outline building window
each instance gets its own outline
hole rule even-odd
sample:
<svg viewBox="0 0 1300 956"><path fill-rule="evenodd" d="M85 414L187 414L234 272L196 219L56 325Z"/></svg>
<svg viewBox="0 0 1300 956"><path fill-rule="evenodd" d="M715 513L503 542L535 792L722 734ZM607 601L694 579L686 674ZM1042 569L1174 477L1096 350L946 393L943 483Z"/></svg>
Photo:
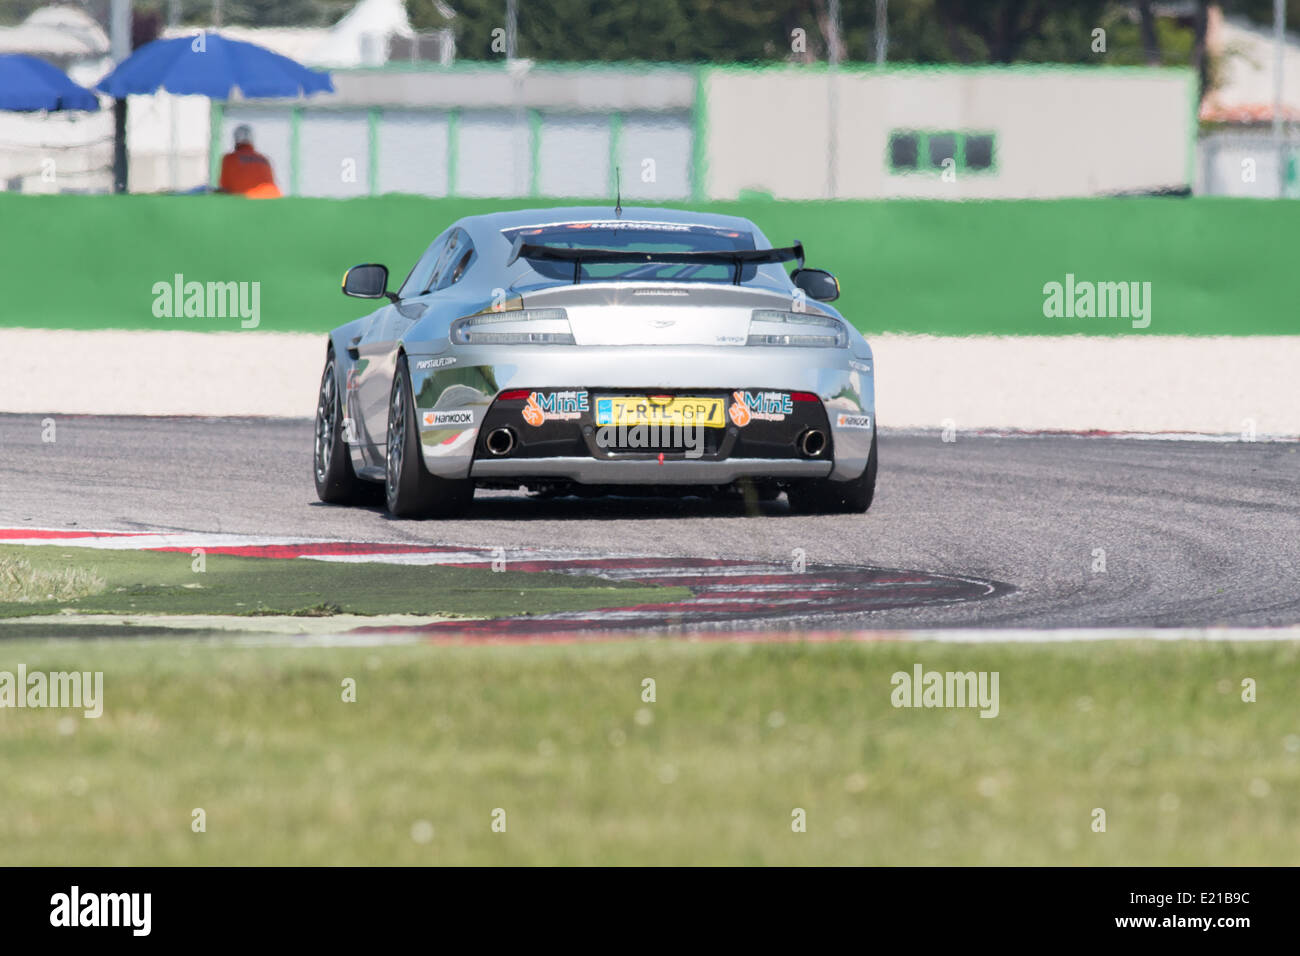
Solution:
<svg viewBox="0 0 1300 956"><path fill-rule="evenodd" d="M928 136L928 156L930 168L943 169L947 160L952 160L955 164L957 157L957 135L953 133L935 133Z"/></svg>
<svg viewBox="0 0 1300 956"><path fill-rule="evenodd" d="M953 168L959 172L989 172L995 170L995 134L984 132L895 130L889 136L887 161L890 172L896 174L919 172L942 171L946 160L951 159Z"/></svg>
<svg viewBox="0 0 1300 956"><path fill-rule="evenodd" d="M965 137L965 167L969 170L980 171L992 168L993 162L993 136L989 134L970 134Z"/></svg>
<svg viewBox="0 0 1300 956"><path fill-rule="evenodd" d="M916 170L918 163L919 150L917 134L908 132L896 132L891 135L889 147L891 168L897 170Z"/></svg>

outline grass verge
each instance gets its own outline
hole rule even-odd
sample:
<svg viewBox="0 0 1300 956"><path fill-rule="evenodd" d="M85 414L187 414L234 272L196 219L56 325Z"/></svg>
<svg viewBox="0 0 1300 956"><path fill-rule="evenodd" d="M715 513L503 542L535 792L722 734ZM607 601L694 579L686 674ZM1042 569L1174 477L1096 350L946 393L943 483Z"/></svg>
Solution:
<svg viewBox="0 0 1300 956"><path fill-rule="evenodd" d="M1293 703L1300 688L1300 648L1292 644L1122 643L1055 645L826 644L746 645L652 641L556 646L330 648L249 648L204 641L0 643L0 671L103 670L103 717L85 720L77 710L0 710L0 865L45 864L1102 864L1295 864L1299 842L1300 730ZM990 720L969 709L894 709L890 675L919 663L928 670L999 671L1000 713ZM1257 680L1257 703L1241 700L1244 678ZM794 809L807 812L807 832L790 829ZM344 679L356 680L356 703L341 700ZM206 812L206 833L191 831L194 809ZM506 813L506 833L490 828L498 807ZM656 702L641 699L646 678L655 680ZM1097 808L1106 812L1106 832L1092 830Z"/></svg>
<svg viewBox="0 0 1300 956"><path fill-rule="evenodd" d="M97 593L106 587L106 582L94 572L74 565L36 567L20 553L0 553L0 603L66 602Z"/></svg>
<svg viewBox="0 0 1300 956"><path fill-rule="evenodd" d="M324 616L337 613L449 615L491 617L620 606L650 601L673 601L689 596L690 591L557 573L499 572L484 569L205 555L200 573L191 553L93 549L52 546L0 545L0 568L23 561L26 579L93 581L102 589L93 594L46 597L49 592L27 587L28 600L2 600L10 595L0 592L0 619L73 611L83 614L192 614Z"/></svg>

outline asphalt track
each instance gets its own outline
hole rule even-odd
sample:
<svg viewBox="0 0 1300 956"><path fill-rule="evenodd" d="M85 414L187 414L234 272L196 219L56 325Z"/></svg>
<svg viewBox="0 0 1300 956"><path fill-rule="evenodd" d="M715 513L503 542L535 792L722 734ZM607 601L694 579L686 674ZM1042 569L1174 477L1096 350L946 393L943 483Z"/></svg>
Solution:
<svg viewBox="0 0 1300 956"><path fill-rule="evenodd" d="M56 441L42 442L42 415L2 415L0 419L0 523L9 527L216 532L481 548L571 549L591 555L622 553L791 564L800 548L809 565L903 569L997 583L993 595L966 601L772 620L766 627L868 628L1006 628L1279 626L1300 623L1300 444L1287 443L1181 442L1066 436L1001 437L960 434L953 443L931 434L881 432L877 502L866 516L795 517L779 502L611 498L538 500L521 493L481 492L464 518L437 522L393 521L379 508L338 508L317 502L310 477L310 421L56 416Z"/></svg>

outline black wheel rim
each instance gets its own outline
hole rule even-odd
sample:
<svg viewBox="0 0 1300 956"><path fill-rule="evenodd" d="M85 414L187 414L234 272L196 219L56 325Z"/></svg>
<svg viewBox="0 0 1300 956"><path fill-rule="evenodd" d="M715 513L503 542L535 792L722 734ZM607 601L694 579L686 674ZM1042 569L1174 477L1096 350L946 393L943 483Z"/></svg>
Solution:
<svg viewBox="0 0 1300 956"><path fill-rule="evenodd" d="M337 412L336 389L334 373L334 364L332 360L327 363L321 384L316 417L315 442L315 468L317 481L323 484L326 480L334 452Z"/></svg>
<svg viewBox="0 0 1300 956"><path fill-rule="evenodd" d="M405 432L405 412L403 379L400 371L394 383L390 405L389 424L387 440L386 468L386 491L390 501L396 500L403 459Z"/></svg>

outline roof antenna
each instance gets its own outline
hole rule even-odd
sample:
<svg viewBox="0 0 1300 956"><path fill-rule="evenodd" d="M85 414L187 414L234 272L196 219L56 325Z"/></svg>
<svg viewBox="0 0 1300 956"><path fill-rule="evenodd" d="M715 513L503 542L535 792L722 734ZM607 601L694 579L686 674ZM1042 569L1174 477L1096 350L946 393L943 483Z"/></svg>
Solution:
<svg viewBox="0 0 1300 956"><path fill-rule="evenodd" d="M616 167L615 171L616 177L616 203L615 212L616 218L621 218L621 180L620 169Z"/></svg>

